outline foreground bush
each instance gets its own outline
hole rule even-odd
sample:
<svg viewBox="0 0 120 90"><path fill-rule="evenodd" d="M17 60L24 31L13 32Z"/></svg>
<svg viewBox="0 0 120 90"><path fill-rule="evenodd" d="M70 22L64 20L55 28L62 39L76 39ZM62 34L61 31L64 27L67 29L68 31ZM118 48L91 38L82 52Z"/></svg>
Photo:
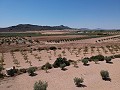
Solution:
<svg viewBox="0 0 120 90"><path fill-rule="evenodd" d="M34 86L34 90L47 90L48 84L47 82L42 82L44 81L39 80L39 82L35 82Z"/></svg>
<svg viewBox="0 0 120 90"><path fill-rule="evenodd" d="M85 79L76 77L75 76L74 81L75 85L78 87L82 86L81 85L82 82L83 84L84 80Z"/></svg>
<svg viewBox="0 0 120 90"><path fill-rule="evenodd" d="M35 67L29 67L27 71L29 75L30 76L34 76L35 75L34 71L35 73L36 69Z"/></svg>
<svg viewBox="0 0 120 90"><path fill-rule="evenodd" d="M102 70L101 69L100 73L103 80L110 80L109 73L108 71Z"/></svg>

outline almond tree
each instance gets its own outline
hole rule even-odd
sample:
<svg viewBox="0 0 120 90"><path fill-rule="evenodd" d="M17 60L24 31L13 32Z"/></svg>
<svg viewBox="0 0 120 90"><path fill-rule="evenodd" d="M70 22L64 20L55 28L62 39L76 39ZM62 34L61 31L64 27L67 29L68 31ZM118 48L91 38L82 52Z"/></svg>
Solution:
<svg viewBox="0 0 120 90"><path fill-rule="evenodd" d="M65 51L65 50L62 51L63 55L64 57L66 52Z"/></svg>

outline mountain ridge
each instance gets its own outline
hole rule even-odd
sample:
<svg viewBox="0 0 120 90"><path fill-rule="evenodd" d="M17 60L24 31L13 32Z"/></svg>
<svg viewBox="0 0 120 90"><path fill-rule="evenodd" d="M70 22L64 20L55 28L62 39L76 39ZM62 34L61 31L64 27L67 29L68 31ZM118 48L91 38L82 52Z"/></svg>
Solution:
<svg viewBox="0 0 120 90"><path fill-rule="evenodd" d="M69 29L73 29L67 26L62 25L58 26L42 26L38 25L26 24L19 24L17 25L4 28L0 28L0 32L15 32L28 31L35 31L48 30L60 30Z"/></svg>

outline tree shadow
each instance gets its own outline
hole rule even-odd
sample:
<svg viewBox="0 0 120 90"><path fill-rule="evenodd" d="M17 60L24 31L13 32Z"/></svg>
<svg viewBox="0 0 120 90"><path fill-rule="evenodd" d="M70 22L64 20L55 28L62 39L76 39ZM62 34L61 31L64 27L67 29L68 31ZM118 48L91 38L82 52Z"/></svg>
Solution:
<svg viewBox="0 0 120 90"><path fill-rule="evenodd" d="M28 75L32 77L38 75L37 73L32 73L34 74L30 74Z"/></svg>
<svg viewBox="0 0 120 90"><path fill-rule="evenodd" d="M83 88L87 87L87 86L83 84L80 84L76 87L82 87Z"/></svg>
<svg viewBox="0 0 120 90"><path fill-rule="evenodd" d="M111 83L111 78L101 78L106 81L110 81Z"/></svg>
<svg viewBox="0 0 120 90"><path fill-rule="evenodd" d="M113 62L107 62L105 63L112 64L113 64Z"/></svg>
<svg viewBox="0 0 120 90"><path fill-rule="evenodd" d="M85 66L89 66L91 64L82 64Z"/></svg>
<svg viewBox="0 0 120 90"><path fill-rule="evenodd" d="M60 69L63 71L69 70L66 68L62 68L64 69Z"/></svg>

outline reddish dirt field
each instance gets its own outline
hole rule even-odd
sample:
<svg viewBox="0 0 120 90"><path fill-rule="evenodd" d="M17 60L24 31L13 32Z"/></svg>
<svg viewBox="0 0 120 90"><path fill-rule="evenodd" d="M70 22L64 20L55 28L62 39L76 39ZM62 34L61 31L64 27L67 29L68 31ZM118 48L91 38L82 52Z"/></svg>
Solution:
<svg viewBox="0 0 120 90"><path fill-rule="evenodd" d="M109 45L116 46L114 45L120 46L119 39L111 40L101 42L97 42L95 41L100 39L107 38L109 37L103 37L101 38L97 38L91 39L81 40L65 43L48 43L44 42L39 44L34 44L30 47L27 47L21 46L21 48L30 48L47 47L54 46L63 48L61 50L57 49L56 51L48 50L50 51L44 50L40 51L40 52L37 50L32 52L32 55L29 51L25 51L28 57L28 60L31 61L32 66L41 66L48 62L52 64L53 64L56 59L60 53L63 56L61 57L65 57L69 60L70 59L76 61L80 60L79 61L81 62L78 62L78 68L76 68L72 65L65 67L68 69L65 71L63 71L59 68L54 68L50 70L47 71L50 73L46 73L46 72L42 70L36 71L37 75L33 77L29 76L28 73L23 74L13 77L4 77L6 78L0 80L0 90L33 90L34 83L37 81L41 80L46 81L48 82L48 86L47 90L80 90L78 89L85 90L119 90L120 88L120 84L119 86L120 80L120 72L119 67L120 69L120 63L119 59L114 59L112 60L113 64L109 64L104 61L99 62L99 64L95 64L94 62L89 62L89 66L84 66L82 62L81 61L82 58L86 57L90 57L92 56L101 54L105 56L110 56L114 54L120 54L120 50L116 51L114 49L113 53L110 52L106 46ZM9 68L13 66L16 66L16 68L26 68L30 67L30 64L25 61L20 51L14 52L14 56L20 63L19 67L13 62L13 58L10 52L6 51L5 51L3 55L4 55L4 64L5 62L4 68ZM105 81L101 79L100 72L102 70L108 70L110 75L111 81ZM73 79L76 77L80 77L84 78L84 80L83 85L86 87L76 87ZM86 54L84 54L84 50L87 45L88 49L88 50ZM80 47L81 49L81 50L77 57L76 54L77 52L78 54L78 50ZM34 56L38 56L41 57L41 61L40 61ZM106 54L101 47L101 46L104 47L107 52ZM5 45L6 49L12 48L14 47L6 46ZM61 38L68 38L68 36L61 36ZM70 47L70 50L72 51L72 55L69 50L68 52L68 47ZM40 39L43 38L43 40L48 38L46 37L41 37ZM96 47L92 49L94 50L93 54L92 51L91 47ZM65 49L65 55L63 55L62 51L64 51ZM57 37L50 37L53 38L58 38L56 39L60 38L56 36ZM0 58L2 55L2 53L0 53ZM39 37L35 37L38 39L40 38ZM101 52L98 52L98 48L99 50ZM74 37L76 36L72 36L70 37ZM6 70L2 71L5 72L5 71ZM112 37L114 36L109 36ZM4 47L3 45L2 48ZM50 59L51 57L51 61Z"/></svg>

